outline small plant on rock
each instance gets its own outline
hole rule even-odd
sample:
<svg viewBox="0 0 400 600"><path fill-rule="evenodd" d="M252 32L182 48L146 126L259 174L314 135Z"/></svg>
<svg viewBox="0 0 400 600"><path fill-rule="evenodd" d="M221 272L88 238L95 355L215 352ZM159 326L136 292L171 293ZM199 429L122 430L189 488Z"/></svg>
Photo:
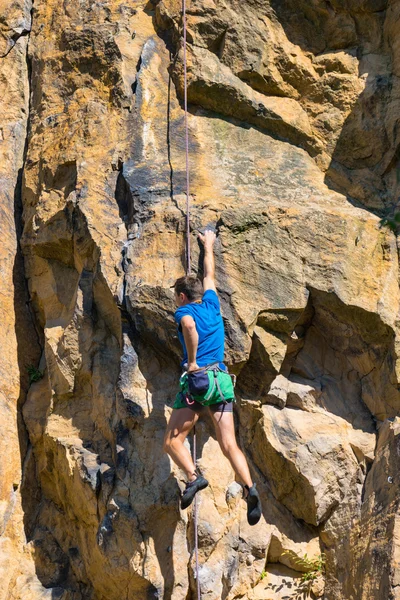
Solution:
<svg viewBox="0 0 400 600"><path fill-rule="evenodd" d="M319 575L323 575L325 571L325 557L324 553L322 553L313 558L308 558L306 553L302 559L297 560L298 564L306 568L308 570L302 574L302 581L306 582L315 580Z"/></svg>
<svg viewBox="0 0 400 600"><path fill-rule="evenodd" d="M267 572L265 570L264 568L260 575L260 580L262 581L267 576Z"/></svg>
<svg viewBox="0 0 400 600"><path fill-rule="evenodd" d="M29 378L29 384L31 384L38 381L43 378L43 373L33 365L31 364L27 366L27 370Z"/></svg>
<svg viewBox="0 0 400 600"><path fill-rule="evenodd" d="M400 212L396 212L393 216L389 217L382 218L379 223L381 227L387 227L397 235L399 235L398 234L400 230Z"/></svg>
<svg viewBox="0 0 400 600"><path fill-rule="evenodd" d="M306 554L301 558L296 557L295 562L305 570L302 574L302 582L306 583L314 581L317 577L324 574L325 570L325 563L326 561L324 552L314 557L310 557ZM291 552L286 550L281 554L290 554Z"/></svg>

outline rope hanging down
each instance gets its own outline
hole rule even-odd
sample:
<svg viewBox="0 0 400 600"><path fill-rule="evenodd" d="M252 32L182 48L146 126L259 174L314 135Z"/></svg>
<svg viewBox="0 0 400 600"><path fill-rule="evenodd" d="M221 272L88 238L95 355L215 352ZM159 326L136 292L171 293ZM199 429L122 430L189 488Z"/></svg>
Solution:
<svg viewBox="0 0 400 600"><path fill-rule="evenodd" d="M189 138L187 114L187 56L186 47L187 43L186 28L186 0L182 0L183 38L184 74L184 116L185 138L186 170L186 258L187 262L186 269L188 275L191 271L190 233L190 195L189 160ZM198 541L198 498L196 494L194 501L194 519L195 565L197 593L197 600L201 600L201 596L199 576ZM194 426L193 435L193 461L196 467L197 458L196 457L196 430Z"/></svg>
<svg viewBox="0 0 400 600"><path fill-rule="evenodd" d="M186 169L186 248L187 270L187 274L190 274L191 268L190 236L190 189L189 166L189 135L188 131L187 108L187 55L186 48L187 44L186 25L186 0L182 0L183 18L183 52L184 60L183 58L184 66L184 117L185 139Z"/></svg>
<svg viewBox="0 0 400 600"><path fill-rule="evenodd" d="M197 600L201 600L201 596L199 576L199 569L198 546L198 498L197 493L194 499L194 525L195 559L196 582L197 592ZM193 440L193 461L196 466L196 432L194 427Z"/></svg>

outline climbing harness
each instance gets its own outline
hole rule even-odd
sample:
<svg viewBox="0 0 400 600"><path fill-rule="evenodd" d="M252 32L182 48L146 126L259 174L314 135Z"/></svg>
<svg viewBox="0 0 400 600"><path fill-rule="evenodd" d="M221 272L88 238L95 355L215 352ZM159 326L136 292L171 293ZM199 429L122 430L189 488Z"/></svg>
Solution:
<svg viewBox="0 0 400 600"><path fill-rule="evenodd" d="M200 368L198 370L189 373L185 371L180 378L181 398L185 400L188 405L196 403L206 406L217 402L222 402L225 404L232 401L233 392L235 385L236 376L229 373L226 369L221 368L219 362L215 362Z"/></svg>
<svg viewBox="0 0 400 600"><path fill-rule="evenodd" d="M183 39L184 71L184 117L185 139L186 169L186 248L187 274L190 274L191 270L190 235L190 202L189 195L190 189L189 166L189 139L187 115L187 61L186 46L187 42L186 29L186 0L182 0ZM199 576L198 543L198 497L196 493L194 500L194 524L195 566L197 593L197 600L201 600L201 596ZM192 453L195 466L197 461L196 454L196 430L194 426L193 435L193 448Z"/></svg>

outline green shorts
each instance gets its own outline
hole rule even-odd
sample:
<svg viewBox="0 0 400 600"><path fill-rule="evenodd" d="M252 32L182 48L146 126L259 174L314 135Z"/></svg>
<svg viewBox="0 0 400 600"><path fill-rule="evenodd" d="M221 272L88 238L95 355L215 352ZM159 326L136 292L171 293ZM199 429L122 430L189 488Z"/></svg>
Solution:
<svg viewBox="0 0 400 600"><path fill-rule="evenodd" d="M188 403L187 398L204 406L209 406L223 402L235 402L234 387L232 376L227 372L217 369L215 370L204 370L189 374L185 372L180 379L180 389L176 397L173 408L177 409L182 408L188 408Z"/></svg>

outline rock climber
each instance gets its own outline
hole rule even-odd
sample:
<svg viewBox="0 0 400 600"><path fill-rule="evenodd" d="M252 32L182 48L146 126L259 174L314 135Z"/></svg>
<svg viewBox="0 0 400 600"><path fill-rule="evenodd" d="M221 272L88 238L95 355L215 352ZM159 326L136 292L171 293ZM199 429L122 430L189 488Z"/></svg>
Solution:
<svg viewBox="0 0 400 600"><path fill-rule="evenodd" d="M197 277L190 275L179 278L174 285L176 306L175 319L178 326L178 335L183 347L183 358L182 365L185 369L180 381L180 390L176 398L165 435L164 449L186 475L187 481L181 500L181 508L185 509L191 504L196 493L208 486L208 482L196 468L189 451L184 444L187 436L196 423L201 413L208 409L214 423L217 439L223 453L229 460L244 490L243 494L247 504L247 518L250 525L255 525L261 517L261 502L256 486L252 481L246 459L236 442L233 414L234 390L231 376L223 362L224 356L224 328L215 284L214 247L216 235L213 231L207 230L198 237L204 248L204 271L203 284Z"/></svg>

